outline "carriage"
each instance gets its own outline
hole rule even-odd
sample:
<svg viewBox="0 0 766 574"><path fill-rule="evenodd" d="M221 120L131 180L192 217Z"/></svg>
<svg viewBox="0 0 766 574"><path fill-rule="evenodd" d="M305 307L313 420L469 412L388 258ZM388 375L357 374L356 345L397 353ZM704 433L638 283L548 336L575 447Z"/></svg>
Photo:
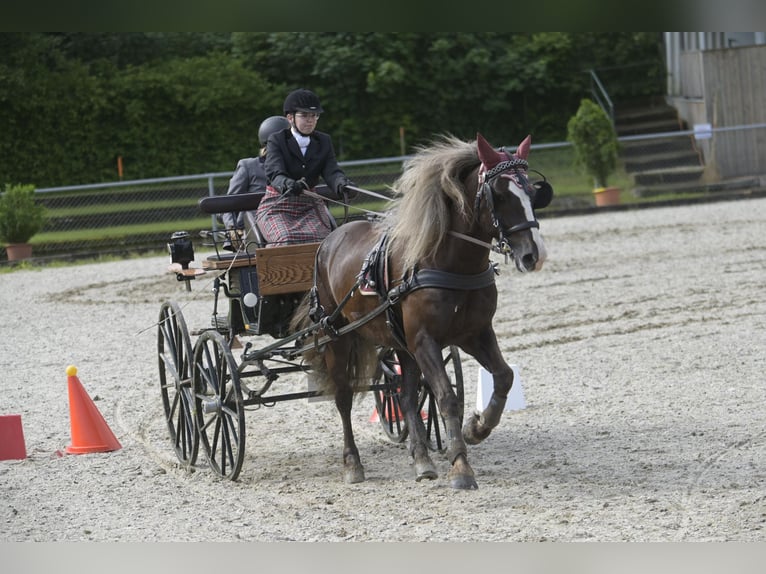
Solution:
<svg viewBox="0 0 766 574"><path fill-rule="evenodd" d="M490 250L506 253L522 272L539 269L546 256L533 210L549 203L552 190L546 182L529 183L526 172L529 137L512 153L492 148L480 134L471 144L449 137L419 151L407 165L397 184L407 191L388 213L342 223L321 243L267 246L252 215L259 199L256 194L204 198L199 205L203 213L245 212L245 237L236 253L223 252L221 232L205 232L216 252L195 268L192 242L186 232L175 233L170 240L171 270L189 288L196 276L213 274L212 319L207 327L190 332L179 303L168 301L160 308L157 343L161 397L170 438L179 461L188 468L196 464L201 446L211 469L223 478L238 479L245 454L245 411L274 406L283 401L332 396L341 415L344 435L343 466L346 483L364 481L364 473L349 421L353 394L372 391L375 401L375 413L387 438L399 444L408 438L418 480L439 476L428 452L445 452L451 466L449 477L453 488L478 488L464 446L482 441L498 423L514 374L502 358L490 323L496 307L495 266L488 258ZM475 357L494 377L495 391L485 412L475 414L463 425L464 395L461 349ZM305 374L307 388L280 390L280 377ZM270 341L256 348L252 336L258 341Z"/></svg>

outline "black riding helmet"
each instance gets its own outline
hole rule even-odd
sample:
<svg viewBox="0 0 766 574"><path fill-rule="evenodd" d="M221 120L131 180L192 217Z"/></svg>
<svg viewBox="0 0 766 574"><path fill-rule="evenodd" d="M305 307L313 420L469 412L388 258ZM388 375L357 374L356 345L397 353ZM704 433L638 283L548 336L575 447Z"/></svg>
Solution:
<svg viewBox="0 0 766 574"><path fill-rule="evenodd" d="M288 94L283 104L284 114L293 114L298 111L302 112L321 113L324 111L320 103L318 96L313 92L307 89L298 89Z"/></svg>
<svg viewBox="0 0 766 574"><path fill-rule="evenodd" d="M271 116L263 121L260 125L258 132L259 143L264 148L270 135L286 128L290 128L290 122L283 116Z"/></svg>

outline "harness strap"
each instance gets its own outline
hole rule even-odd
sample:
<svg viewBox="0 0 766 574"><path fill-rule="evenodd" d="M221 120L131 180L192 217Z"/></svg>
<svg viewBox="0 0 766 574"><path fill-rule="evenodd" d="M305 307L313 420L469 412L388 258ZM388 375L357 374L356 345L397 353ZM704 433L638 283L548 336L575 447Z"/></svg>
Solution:
<svg viewBox="0 0 766 574"><path fill-rule="evenodd" d="M371 312L359 319L337 330L332 324L339 316L343 308L361 284L372 259L369 255L365 261L354 285L330 315L326 314L318 299L315 274L315 284L311 292L311 308L310 316L315 322L314 327L303 330L298 336L304 336L308 333L313 333L315 349L370 321L386 310L388 319L387 323L394 337L401 346L406 349L406 344L400 319L393 308L404 295L421 288L435 288L457 290L475 290L491 286L495 281L495 275L499 274L496 264L491 263L485 271L474 275L457 274L435 269L419 269L408 275L404 276L398 286L388 291L382 303ZM383 248L386 244L385 239L377 243L373 251ZM324 329L326 336L319 338L317 327Z"/></svg>
<svg viewBox="0 0 766 574"><path fill-rule="evenodd" d="M497 271L495 264L490 263L489 267L484 272L473 275L456 274L436 269L419 269L413 274L407 283L406 293L422 288L438 288L456 290L474 290L488 287L494 284Z"/></svg>

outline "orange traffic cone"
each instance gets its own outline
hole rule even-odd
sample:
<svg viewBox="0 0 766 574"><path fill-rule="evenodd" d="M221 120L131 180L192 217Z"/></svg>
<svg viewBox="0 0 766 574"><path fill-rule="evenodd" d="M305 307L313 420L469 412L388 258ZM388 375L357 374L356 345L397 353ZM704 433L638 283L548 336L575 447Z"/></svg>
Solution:
<svg viewBox="0 0 766 574"><path fill-rule="evenodd" d="M395 405L395 411L393 421L389 420L391 413L387 413L386 418L387 422L401 421L405 420L397 402ZM373 423L380 421L377 407L375 407L370 417L369 422Z"/></svg>
<svg viewBox="0 0 766 574"><path fill-rule="evenodd" d="M404 416L399 406L399 402L397 400L395 403L395 410L394 417L393 421L392 421L387 418L387 422L392 422L396 421L396 422L404 420ZM380 420L378 412L377 407L375 407L369 419L369 423L374 423ZM397 362L394 366L394 370L397 375L401 375L401 367ZM420 415L423 420L427 420L428 416L422 409ZM397 392L399 392L399 388L397 388ZM388 415L390 416L390 412Z"/></svg>
<svg viewBox="0 0 766 574"><path fill-rule="evenodd" d="M77 376L77 368L70 365L66 370L68 377L68 391L70 410L70 417L72 444L65 449L67 453L74 454L92 453L113 451L122 448L119 442L108 426L98 409L81 384Z"/></svg>
<svg viewBox="0 0 766 574"><path fill-rule="evenodd" d="M21 415L0 415L0 460L24 459L27 457L21 420Z"/></svg>

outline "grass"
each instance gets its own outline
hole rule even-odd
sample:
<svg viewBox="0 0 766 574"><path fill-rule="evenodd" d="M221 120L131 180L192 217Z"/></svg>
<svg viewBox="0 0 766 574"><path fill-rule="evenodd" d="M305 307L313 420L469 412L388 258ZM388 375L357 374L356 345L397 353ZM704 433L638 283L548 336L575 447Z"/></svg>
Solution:
<svg viewBox="0 0 766 574"><path fill-rule="evenodd" d="M104 203L93 202L93 198L117 188L104 188L100 190L56 192L56 197L68 196L74 200L71 207L49 208L49 216L60 218L90 216L116 216L120 221L120 213L126 213L124 219L129 223L107 227L41 232L32 238L31 243L38 247L39 256L44 257L46 245L50 254L69 249L69 245L96 252L106 243L113 242L116 248L129 243L130 238L171 235L175 231L185 230L195 235L201 230L211 229L211 216L200 214L197 218L171 219L162 222L142 223L140 213L166 209L195 207L199 198L188 198L191 188L179 189L188 196L167 199L147 200L144 193L136 197L137 201L117 201L104 199ZM574 165L573 151L571 147L532 149L529 159L531 180L540 179L538 172L544 175L556 192L551 208L555 211L558 204L563 209L593 205L592 191L594 186L589 177ZM351 166L346 171L352 179L364 176L362 187L385 194L402 164L392 164ZM622 189L621 204L649 203L678 199L681 195L671 193L646 197L636 197L630 191L635 185L620 163L608 184ZM349 216L358 217L370 212L381 213L387 209L389 202L368 198L360 194L348 211ZM330 205L331 212L339 220L345 216L344 207L337 205ZM702 190L698 193L683 192L683 199L692 199L709 195ZM136 185L129 188L135 192L147 192L147 186ZM77 198L88 199L88 205L76 205ZM23 268L24 264L16 264L14 268ZM129 189L120 188L121 193Z"/></svg>
<svg viewBox="0 0 766 574"><path fill-rule="evenodd" d="M530 169L542 173L553 187L555 192L555 197L590 197L595 186L591 180L581 169L574 165L574 155L571 147L550 149L532 150L529 159ZM620 162L615 172L609 180L609 185L619 187L624 190L628 190L633 187L633 183ZM630 193L622 193L621 201L637 200ZM538 175L534 171L530 171L530 180L538 179Z"/></svg>
<svg viewBox="0 0 766 574"><path fill-rule="evenodd" d="M190 200L182 198L181 199L152 201L145 201L122 203L87 205L59 208L48 208L48 214L52 217L66 217L81 216L104 215L126 212L146 211L171 208L184 207L190 207Z"/></svg>
<svg viewBox="0 0 766 574"><path fill-rule="evenodd" d="M145 224L133 224L109 227L66 231L42 232L33 237L31 243L36 244L42 244L62 242L102 240L113 238L118 239L125 236L151 234L167 232L169 234L181 230L193 230L210 229L211 220L209 215L197 218Z"/></svg>

